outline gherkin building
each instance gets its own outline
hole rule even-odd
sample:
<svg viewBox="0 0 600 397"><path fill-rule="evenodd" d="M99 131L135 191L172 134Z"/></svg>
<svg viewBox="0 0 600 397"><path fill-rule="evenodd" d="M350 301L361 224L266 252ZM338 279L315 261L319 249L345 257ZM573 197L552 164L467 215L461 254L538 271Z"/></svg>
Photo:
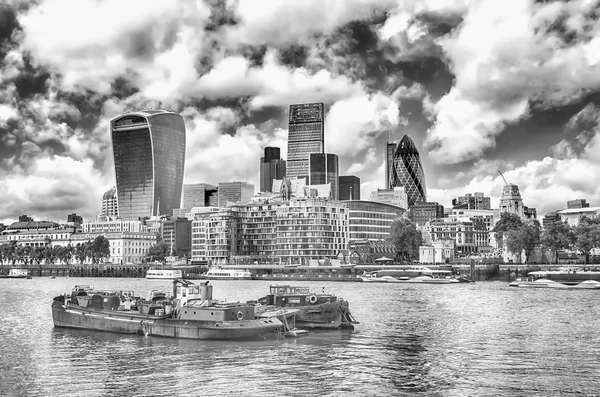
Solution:
<svg viewBox="0 0 600 397"><path fill-rule="evenodd" d="M409 207L416 203L426 202L426 188L425 177L419 153L413 141L408 135L404 135L398 144L394 156L392 173L393 187L404 186L407 195Z"/></svg>

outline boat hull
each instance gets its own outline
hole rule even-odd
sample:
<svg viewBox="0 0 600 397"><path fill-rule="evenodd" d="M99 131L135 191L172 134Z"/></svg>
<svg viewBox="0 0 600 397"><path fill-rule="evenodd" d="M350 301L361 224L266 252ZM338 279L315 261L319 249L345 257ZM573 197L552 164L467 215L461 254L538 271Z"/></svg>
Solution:
<svg viewBox="0 0 600 397"><path fill-rule="evenodd" d="M415 277L416 278L402 279L398 279L390 276L376 277L369 277L359 276L362 282L375 283L410 283L433 284L453 284L460 283L460 280L453 278L449 279L445 278Z"/></svg>
<svg viewBox="0 0 600 397"><path fill-rule="evenodd" d="M137 312L102 310L81 307L54 301L52 305L53 322L55 327L75 328L81 329L128 334L139 334L174 338L207 340L250 339L283 327L282 321L276 319L256 319L240 321L191 321L174 319L169 316L160 316L144 315Z"/></svg>
<svg viewBox="0 0 600 397"><path fill-rule="evenodd" d="M556 282L552 280L546 279L541 279L534 281L513 281L508 285L512 287L527 288L535 288L558 289L591 289L600 290L600 282L592 280L588 280L577 284Z"/></svg>
<svg viewBox="0 0 600 397"><path fill-rule="evenodd" d="M305 329L327 329L350 328L354 328L353 322L349 320L350 315L348 301L339 300L334 302L329 302L315 305L301 306L294 305L287 308L294 311L294 320L296 328ZM276 306L268 306L263 309L263 312L276 311L280 311L282 307Z"/></svg>

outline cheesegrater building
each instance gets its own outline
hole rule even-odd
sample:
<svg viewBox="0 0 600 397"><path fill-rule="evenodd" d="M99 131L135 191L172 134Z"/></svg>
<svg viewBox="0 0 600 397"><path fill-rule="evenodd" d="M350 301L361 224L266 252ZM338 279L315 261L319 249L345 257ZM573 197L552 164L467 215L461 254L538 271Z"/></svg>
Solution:
<svg viewBox="0 0 600 397"><path fill-rule="evenodd" d="M413 141L408 135L404 135L398 144L393 159L393 164L390 188L403 186L407 195L409 207L417 203L426 202L426 188L425 177L419 153Z"/></svg>
<svg viewBox="0 0 600 397"><path fill-rule="evenodd" d="M172 210L180 207L184 171L186 138L184 121L182 116L168 110L158 109L128 112L112 119L110 123L110 127L114 158L119 215L125 220L137 220L155 215L172 214Z"/></svg>
<svg viewBox="0 0 600 397"><path fill-rule="evenodd" d="M311 153L324 153L324 107L323 103L309 103L307 104L290 105L289 118L288 151L287 155L286 174L288 178L309 178L309 158Z"/></svg>

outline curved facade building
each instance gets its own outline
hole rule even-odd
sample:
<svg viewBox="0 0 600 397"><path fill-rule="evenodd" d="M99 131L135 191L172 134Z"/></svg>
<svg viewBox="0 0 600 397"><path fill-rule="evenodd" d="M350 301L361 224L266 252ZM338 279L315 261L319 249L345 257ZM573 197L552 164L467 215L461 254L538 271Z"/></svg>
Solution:
<svg viewBox="0 0 600 397"><path fill-rule="evenodd" d="M408 135L404 135L398 144L394 156L392 174L393 172L393 187L404 187L408 200L409 207L420 202L426 202L426 188L425 177L419 153L413 141Z"/></svg>
<svg viewBox="0 0 600 397"><path fill-rule="evenodd" d="M171 215L173 210L180 207L184 171L186 138L184 121L182 116L171 111L158 109L130 112L119 116L111 120L110 125L116 175L119 215L125 220L134 220L159 214Z"/></svg>

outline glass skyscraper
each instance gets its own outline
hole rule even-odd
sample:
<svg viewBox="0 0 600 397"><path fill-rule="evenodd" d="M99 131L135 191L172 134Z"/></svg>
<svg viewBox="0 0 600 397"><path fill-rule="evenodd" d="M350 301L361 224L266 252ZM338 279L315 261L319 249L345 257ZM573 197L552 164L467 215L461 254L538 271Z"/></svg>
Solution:
<svg viewBox="0 0 600 397"><path fill-rule="evenodd" d="M398 144L394 156L392 174L392 184L391 188L403 186L406 192L408 200L408 206L414 205L415 203L426 202L426 188L425 177L419 154L413 141L408 135L404 135Z"/></svg>
<svg viewBox="0 0 600 397"><path fill-rule="evenodd" d="M112 119L110 123L110 127L114 157L119 215L125 220L137 220L141 218L164 214L171 215L173 210L180 207L184 170L186 137L183 116L167 110L156 109L128 112Z"/></svg>
<svg viewBox="0 0 600 397"><path fill-rule="evenodd" d="M394 180L393 176L394 174L393 170L394 166L394 157L396 152L397 146L397 142L390 141L392 142L386 142L385 165L384 163L385 171L385 189L392 189L394 184Z"/></svg>
<svg viewBox="0 0 600 397"><path fill-rule="evenodd" d="M331 184L331 198L335 200L339 200L339 163L337 154L317 153L311 153L309 156L309 185L320 185Z"/></svg>
<svg viewBox="0 0 600 397"><path fill-rule="evenodd" d="M309 175L309 157L311 153L324 153L324 107L323 103L311 103L307 104L290 105L289 120L288 149L286 171L287 178L307 178Z"/></svg>
<svg viewBox="0 0 600 397"><path fill-rule="evenodd" d="M264 150L264 155L260 160L260 192L272 192L273 180L275 179L279 180L286 176L286 162L280 158L280 148L276 147L266 147Z"/></svg>

